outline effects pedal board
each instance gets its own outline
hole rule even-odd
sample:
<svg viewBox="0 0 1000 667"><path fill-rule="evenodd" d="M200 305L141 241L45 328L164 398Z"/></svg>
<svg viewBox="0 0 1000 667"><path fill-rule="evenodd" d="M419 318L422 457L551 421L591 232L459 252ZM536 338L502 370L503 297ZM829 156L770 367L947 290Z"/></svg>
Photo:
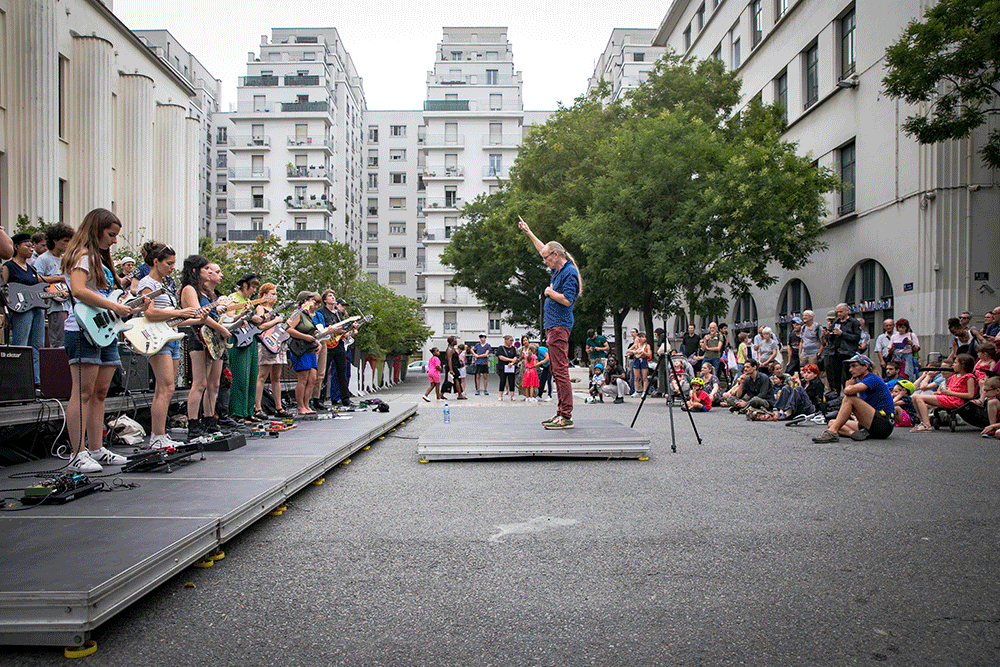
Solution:
<svg viewBox="0 0 1000 667"><path fill-rule="evenodd" d="M44 504L61 504L69 502L98 490L105 485L101 482L92 482L83 474L66 473L46 480L38 484L27 487L21 500L24 505Z"/></svg>
<svg viewBox="0 0 1000 667"><path fill-rule="evenodd" d="M204 460L204 447L201 442L195 441L176 448L142 451L130 457L128 462L122 468L122 473L133 473L155 471L163 468L166 473L173 472L172 464L181 463L190 463L195 454L201 454L200 460Z"/></svg>

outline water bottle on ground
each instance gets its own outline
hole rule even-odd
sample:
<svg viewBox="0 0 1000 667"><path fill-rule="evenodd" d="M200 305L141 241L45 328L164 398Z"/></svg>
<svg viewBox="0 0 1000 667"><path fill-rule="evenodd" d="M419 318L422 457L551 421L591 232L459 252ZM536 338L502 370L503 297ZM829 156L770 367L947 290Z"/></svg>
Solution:
<svg viewBox="0 0 1000 667"><path fill-rule="evenodd" d="M443 418L445 424L450 424L450 409L448 404L446 402L443 409Z"/></svg>

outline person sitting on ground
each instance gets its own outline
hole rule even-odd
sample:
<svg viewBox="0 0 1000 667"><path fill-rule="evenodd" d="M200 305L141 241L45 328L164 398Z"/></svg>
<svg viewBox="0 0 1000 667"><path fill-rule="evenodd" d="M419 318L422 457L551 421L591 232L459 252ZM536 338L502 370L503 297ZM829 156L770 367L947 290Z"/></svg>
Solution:
<svg viewBox="0 0 1000 667"><path fill-rule="evenodd" d="M919 418L913 405L912 396L915 386L913 383L907 380L899 380L891 390L894 401L895 408L894 415L894 426L910 427L919 422Z"/></svg>
<svg viewBox="0 0 1000 667"><path fill-rule="evenodd" d="M599 402L603 403L603 397L602 388L605 383L605 377L604 373L605 367L603 363L598 362L593 365L593 376L591 377L588 389L590 394L586 401L587 403Z"/></svg>
<svg viewBox="0 0 1000 667"><path fill-rule="evenodd" d="M915 368L915 355L920 351L919 339L910 328L908 320L900 317L896 322L896 333L890 337L892 359L899 363L900 376L912 381L916 377Z"/></svg>
<svg viewBox="0 0 1000 667"><path fill-rule="evenodd" d="M771 420L787 420L794 417L810 415L815 411L813 404L804 387L792 384L788 375L781 371L777 371L771 379L776 391L776 397L774 403L774 410L770 412Z"/></svg>
<svg viewBox="0 0 1000 667"><path fill-rule="evenodd" d="M982 332L984 341L991 341L995 343L999 342L995 339L1000 335L1000 316L996 315L993 311L987 311L984 315L984 323Z"/></svg>
<svg viewBox="0 0 1000 667"><path fill-rule="evenodd" d="M975 398L977 391L977 381L973 372L975 363L971 354L958 354L953 363L954 375L947 380L946 386L939 387L936 393L930 395L924 394L918 395L913 398L914 405L921 422L910 430L915 433L929 432L933 430L930 421L930 407L939 407L947 409L954 409Z"/></svg>
<svg viewBox="0 0 1000 667"><path fill-rule="evenodd" d="M722 403L719 379L713 372L713 368L711 364L703 364L700 376L704 383L704 390L711 400L713 405L721 405Z"/></svg>
<svg viewBox="0 0 1000 667"><path fill-rule="evenodd" d="M988 415L988 425L982 430L981 435L984 437L1000 438L1000 400L997 395L1000 395L1000 377L994 376L985 380L981 386L981 400L985 401Z"/></svg>
<svg viewBox="0 0 1000 667"><path fill-rule="evenodd" d="M745 413L748 408L755 408L769 411L773 408L774 396L774 388L768 376L760 371L756 360L750 359L743 366L744 375L743 380L734 394L729 396L726 401L732 412Z"/></svg>
<svg viewBox="0 0 1000 667"><path fill-rule="evenodd" d="M890 361L885 364L885 375L884 380L891 390L899 380L902 379L899 374L902 362L900 361Z"/></svg>
<svg viewBox="0 0 1000 667"><path fill-rule="evenodd" d="M813 407L813 412L823 412L826 403L825 386L821 379L819 379L819 370L817 364L806 364L800 371L803 382L803 387L810 402Z"/></svg>
<svg viewBox="0 0 1000 667"><path fill-rule="evenodd" d="M872 361L864 355L857 354L847 360L849 377L844 390L840 408L836 417L828 424L827 429L820 435L813 438L813 442L822 443L838 442L840 436L850 437L854 440L877 439L886 439L891 435L893 428L895 407L891 393L884 381L872 372Z"/></svg>
<svg viewBox="0 0 1000 667"><path fill-rule="evenodd" d="M682 409L699 412L706 412L711 410L712 406L711 398L704 390L704 380L700 377L695 377L690 381L691 388L688 399ZM703 368L709 366L709 364L703 364Z"/></svg>
<svg viewBox="0 0 1000 667"><path fill-rule="evenodd" d="M935 394L938 388L945 385L947 379L951 377L953 373L952 369L937 369L927 370L922 373L915 383L915 388L914 395L919 394Z"/></svg>
<svg viewBox="0 0 1000 667"><path fill-rule="evenodd" d="M625 379L628 371L618 363L616 355L612 353L608 355L606 368L604 370L604 384L601 388L602 393L614 398L613 403L618 404L624 403L624 398L629 392L629 387L628 383Z"/></svg>

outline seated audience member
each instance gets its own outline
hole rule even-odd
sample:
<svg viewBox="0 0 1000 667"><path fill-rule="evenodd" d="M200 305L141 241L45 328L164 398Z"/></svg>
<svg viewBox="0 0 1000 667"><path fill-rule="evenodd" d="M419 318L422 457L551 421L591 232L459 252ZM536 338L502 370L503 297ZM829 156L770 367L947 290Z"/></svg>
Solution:
<svg viewBox="0 0 1000 667"><path fill-rule="evenodd" d="M977 359L974 372L980 381L984 380L988 377L1000 375L1000 352L994 343L988 341L981 344L978 348L977 353L978 359Z"/></svg>
<svg viewBox="0 0 1000 667"><path fill-rule="evenodd" d="M749 407L768 411L772 409L774 400L774 388L768 376L759 370L756 360L750 359L744 365L744 379L735 392L726 399L731 411L744 413Z"/></svg>
<svg viewBox="0 0 1000 667"><path fill-rule="evenodd" d="M949 319L947 324L950 335L951 333L950 353L942 363L945 365L949 365L953 363L959 354L968 354L975 357L977 348L977 340L970 332L966 322L954 317Z"/></svg>
<svg viewBox="0 0 1000 667"><path fill-rule="evenodd" d="M873 362L865 355L857 354L847 360L849 377L843 392L843 398L837 416L828 424L827 429L820 435L813 438L813 442L822 443L838 442L840 436L850 437L854 440L877 439L887 439L891 434L893 429L895 408L893 398L885 382L871 371Z"/></svg>
<svg viewBox="0 0 1000 667"><path fill-rule="evenodd" d="M711 400L713 405L719 405L722 403L721 398L721 393L719 383L719 379L713 372L713 368L711 364L703 364L700 376L704 384L704 390Z"/></svg>
<svg viewBox="0 0 1000 667"><path fill-rule="evenodd" d="M901 378L899 374L901 366L901 361L888 361L885 366L885 375L884 379L887 385L891 389Z"/></svg>
<svg viewBox="0 0 1000 667"><path fill-rule="evenodd" d="M954 375L949 378L944 386L939 387L935 394L922 394L914 396L913 400L920 422L910 431L919 433L933 430L930 421L930 407L939 407L947 409L954 409L975 398L977 391L977 381L973 372L975 365L974 359L971 355L963 353L958 355L953 364Z"/></svg>
<svg viewBox="0 0 1000 667"><path fill-rule="evenodd" d="M934 370L924 371L914 383L915 387L914 395L919 394L932 394L936 392L937 388L944 385L948 377L951 377L952 373L951 368L944 371Z"/></svg>
<svg viewBox="0 0 1000 667"><path fill-rule="evenodd" d="M1000 438L1000 400L997 395L1000 395L1000 377L994 376L985 380L981 386L981 398L986 404L989 424L983 430L981 434L984 437Z"/></svg>
<svg viewBox="0 0 1000 667"><path fill-rule="evenodd" d="M891 391L894 401L895 410L894 413L894 426L911 427L920 421L913 404L912 397L915 385L911 382L907 380L900 380Z"/></svg>
<svg viewBox="0 0 1000 667"><path fill-rule="evenodd" d="M684 400L690 392L690 382L695 375L692 365L686 358L675 356L672 361L673 365L673 370L669 379L671 390L668 395L678 397Z"/></svg>
<svg viewBox="0 0 1000 667"><path fill-rule="evenodd" d="M772 415L775 420L786 420L801 415L809 415L816 411L804 387L791 384L790 379L787 375L779 371L772 378L776 392Z"/></svg>
<svg viewBox="0 0 1000 667"><path fill-rule="evenodd" d="M629 392L629 387L628 383L625 379L628 371L617 362L617 357L613 354L609 354L607 361L607 365L604 371L604 384L601 388L602 393L614 398L613 403L618 404L624 403L624 398Z"/></svg>
<svg viewBox="0 0 1000 667"><path fill-rule="evenodd" d="M806 364L800 371L807 396L813 407L813 412L822 412L826 404L825 387L824 383L819 378L819 368L814 364Z"/></svg>
<svg viewBox="0 0 1000 667"><path fill-rule="evenodd" d="M997 341L996 339L1000 334L1000 317L993 311L987 311L984 315L984 323L982 332L984 341L993 341L996 345Z"/></svg>
<svg viewBox="0 0 1000 667"><path fill-rule="evenodd" d="M711 410L712 404L710 397L704 390L704 380L700 377L695 377L690 381L691 388L688 399L682 409L700 412L706 412ZM709 366L709 364L703 364L703 366Z"/></svg>

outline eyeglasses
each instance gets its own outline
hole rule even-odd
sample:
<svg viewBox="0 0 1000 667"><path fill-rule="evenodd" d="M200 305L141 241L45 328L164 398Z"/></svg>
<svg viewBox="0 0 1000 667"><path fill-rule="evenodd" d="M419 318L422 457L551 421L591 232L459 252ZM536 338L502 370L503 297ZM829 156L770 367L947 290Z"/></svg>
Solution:
<svg viewBox="0 0 1000 667"><path fill-rule="evenodd" d="M960 316L959 319L962 320L967 320L972 319L968 316Z"/></svg>
<svg viewBox="0 0 1000 667"><path fill-rule="evenodd" d="M551 252L547 254L542 256L543 261L547 261L548 258L554 254L556 254L553 252Z"/></svg>

